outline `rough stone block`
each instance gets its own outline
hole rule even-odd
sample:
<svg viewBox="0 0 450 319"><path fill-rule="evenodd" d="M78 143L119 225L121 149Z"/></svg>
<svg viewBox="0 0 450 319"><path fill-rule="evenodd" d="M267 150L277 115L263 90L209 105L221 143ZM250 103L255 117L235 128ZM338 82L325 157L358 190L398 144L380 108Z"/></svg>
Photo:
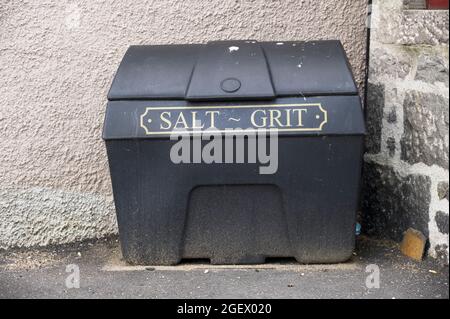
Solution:
<svg viewBox="0 0 450 319"><path fill-rule="evenodd" d="M438 190L438 196L440 200L446 199L449 200L449 183L447 182L439 182L437 192Z"/></svg>
<svg viewBox="0 0 450 319"><path fill-rule="evenodd" d="M401 252L405 255L411 258L416 260L421 261L423 257L426 243L426 238L421 232L411 228L410 228L405 232L400 248Z"/></svg>
<svg viewBox="0 0 450 319"><path fill-rule="evenodd" d="M394 79L404 79L412 71L415 55L409 48L403 47L376 47L370 50L369 74L370 78L387 77Z"/></svg>
<svg viewBox="0 0 450 319"><path fill-rule="evenodd" d="M410 45L425 45L448 44L449 38L449 14L448 10L403 10L403 6L396 1L388 0L390 1L376 1L376 5L375 9L379 13L372 26L372 39L382 43Z"/></svg>
<svg viewBox="0 0 450 319"><path fill-rule="evenodd" d="M437 245L435 246L436 258L443 263L443 264L448 265L448 259L449 261L448 252L448 245L444 244L440 244L442 245Z"/></svg>
<svg viewBox="0 0 450 319"><path fill-rule="evenodd" d="M419 10L426 9L426 0L404 0L403 3L405 9L412 10Z"/></svg>
<svg viewBox="0 0 450 319"><path fill-rule="evenodd" d="M425 52L419 56L418 61L417 70L416 74L415 79L429 83L434 84L437 82L441 82L448 86L449 84L449 74L448 55L448 51L446 57L441 55L436 52Z"/></svg>
<svg viewBox="0 0 450 319"><path fill-rule="evenodd" d="M390 137L387 140L387 147L389 154L390 158L391 157L395 156L396 148L396 142L394 138Z"/></svg>
<svg viewBox="0 0 450 319"><path fill-rule="evenodd" d="M397 123L397 114L396 109L394 109L390 111L387 117L387 119L388 123L392 124Z"/></svg>
<svg viewBox="0 0 450 319"><path fill-rule="evenodd" d="M368 86L367 97L367 101L366 112L367 116L366 120L367 124L366 151L374 154L379 153L381 149L381 144L382 122L385 99L384 85L369 83Z"/></svg>
<svg viewBox="0 0 450 319"><path fill-rule="evenodd" d="M431 198L431 181L429 177L420 175L413 175L401 176L391 167L369 162L366 162L364 166L363 189L362 206L363 228L367 234L379 237L392 239L398 241L402 239L403 232L411 227L419 230L428 237L429 209Z"/></svg>
<svg viewBox="0 0 450 319"><path fill-rule="evenodd" d="M438 211L435 216L435 220L438 228L441 233L445 234L449 234L449 215L441 211Z"/></svg>
<svg viewBox="0 0 450 319"><path fill-rule="evenodd" d="M401 159L411 164L422 162L430 166L435 164L447 169L449 164L449 100L439 95L415 91L411 91L406 93L404 104L404 133L401 142Z"/></svg>

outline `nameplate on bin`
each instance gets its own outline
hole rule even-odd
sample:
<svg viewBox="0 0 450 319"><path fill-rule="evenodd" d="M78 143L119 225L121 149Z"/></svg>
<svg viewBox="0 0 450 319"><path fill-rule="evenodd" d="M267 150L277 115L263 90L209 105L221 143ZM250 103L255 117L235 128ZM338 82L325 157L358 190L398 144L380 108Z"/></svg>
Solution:
<svg viewBox="0 0 450 319"><path fill-rule="evenodd" d="M214 133L221 133L229 130L249 132L256 132L261 129L276 129L280 132L288 132L309 131L313 132L322 131L328 120L327 112L320 103L306 103L302 104L283 104L261 105L237 105L215 106L176 106L154 107L146 107L139 117L139 125L146 135L166 135L174 132L199 133L203 132Z"/></svg>

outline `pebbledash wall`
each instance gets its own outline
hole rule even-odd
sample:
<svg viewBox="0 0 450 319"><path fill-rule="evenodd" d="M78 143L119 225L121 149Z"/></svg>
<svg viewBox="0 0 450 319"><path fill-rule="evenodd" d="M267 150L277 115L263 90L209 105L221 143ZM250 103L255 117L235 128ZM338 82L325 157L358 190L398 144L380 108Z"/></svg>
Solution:
<svg viewBox="0 0 450 319"><path fill-rule="evenodd" d="M449 15L448 11L408 10L401 0L373 1L372 12L367 110L367 119L369 132L364 170L363 225L368 234L401 240L402 234L409 226L422 231L429 240L429 253L448 263L449 227L449 87Z"/></svg>
<svg viewBox="0 0 450 319"><path fill-rule="evenodd" d="M105 149L101 135L107 93L114 74L127 47L132 44L201 43L211 40L228 39L295 40L341 39L346 49L359 86L362 91L365 72L366 16L367 8L365 0L333 0L225 1L221 0L115 1L74 1L62 0L18 1L0 0L0 248L46 245L99 237L118 232L116 222Z"/></svg>

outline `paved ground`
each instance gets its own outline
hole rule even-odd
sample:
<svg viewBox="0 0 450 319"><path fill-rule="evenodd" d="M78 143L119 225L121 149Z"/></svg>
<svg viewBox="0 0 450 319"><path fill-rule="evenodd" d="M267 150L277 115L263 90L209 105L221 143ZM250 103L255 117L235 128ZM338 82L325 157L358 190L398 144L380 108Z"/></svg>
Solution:
<svg viewBox="0 0 450 319"><path fill-rule="evenodd" d="M448 280L450 270L430 258L420 263L408 259L398 253L398 248L394 243L362 239L358 241L356 254L349 263L334 265L298 265L286 260L263 265L240 267L213 266L205 264L184 264L174 267L128 267L121 259L117 239L110 239L36 250L19 250L0 253L0 298L391 298L448 298L449 294ZM78 265L80 272L80 288L66 288L67 274L66 267L71 264ZM380 268L380 288L367 288L366 283L368 274L366 267L374 264Z"/></svg>

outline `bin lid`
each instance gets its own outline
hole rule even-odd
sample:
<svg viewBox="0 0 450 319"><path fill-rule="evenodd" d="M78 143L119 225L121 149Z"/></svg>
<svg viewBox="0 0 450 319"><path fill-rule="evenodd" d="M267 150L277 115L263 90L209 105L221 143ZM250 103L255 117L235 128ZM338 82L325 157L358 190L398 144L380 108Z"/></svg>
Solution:
<svg viewBox="0 0 450 319"><path fill-rule="evenodd" d="M216 41L205 44L175 45L152 45L132 46L127 50L117 72L108 95L109 100L173 99L178 100L243 100L274 99L278 97L301 96L344 95L357 95L358 91L344 50L340 41L333 40L301 42L260 42L250 40L246 41Z"/></svg>

